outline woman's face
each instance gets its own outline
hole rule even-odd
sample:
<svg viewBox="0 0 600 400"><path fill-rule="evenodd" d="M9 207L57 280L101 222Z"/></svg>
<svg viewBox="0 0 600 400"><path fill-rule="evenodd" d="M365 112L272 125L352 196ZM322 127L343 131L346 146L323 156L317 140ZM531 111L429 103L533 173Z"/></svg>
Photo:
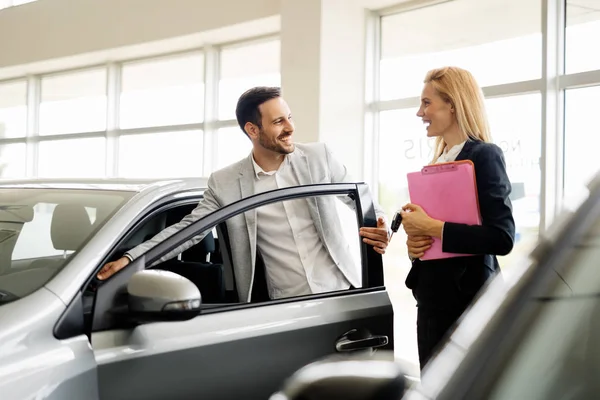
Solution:
<svg viewBox="0 0 600 400"><path fill-rule="evenodd" d="M433 137L442 136L450 131L456 123L456 119L454 114L454 110L450 103L444 101L430 83L425 83L421 97L421 104L417 114L422 120L426 127L428 137Z"/></svg>

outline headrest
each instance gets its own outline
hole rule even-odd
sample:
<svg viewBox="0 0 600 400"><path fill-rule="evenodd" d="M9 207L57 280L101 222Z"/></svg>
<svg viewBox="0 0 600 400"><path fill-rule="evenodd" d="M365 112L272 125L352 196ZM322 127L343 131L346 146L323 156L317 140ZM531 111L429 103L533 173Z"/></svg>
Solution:
<svg viewBox="0 0 600 400"><path fill-rule="evenodd" d="M54 248L58 250L69 250L73 251L78 250L81 245L88 237L92 230L92 225L87 212L83 206L79 205L60 204L55 207L52 218L51 229L51 237Z"/></svg>
<svg viewBox="0 0 600 400"><path fill-rule="evenodd" d="M214 253L216 248L215 240L211 230L205 237L204 237L202 241L194 246L183 252L181 258L183 261L187 261L204 262L208 253Z"/></svg>

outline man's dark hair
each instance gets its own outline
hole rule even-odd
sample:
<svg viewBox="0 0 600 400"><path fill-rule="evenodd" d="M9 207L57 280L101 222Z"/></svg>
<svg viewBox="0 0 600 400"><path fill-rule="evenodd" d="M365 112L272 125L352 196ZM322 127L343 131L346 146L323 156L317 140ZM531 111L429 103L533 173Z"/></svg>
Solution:
<svg viewBox="0 0 600 400"><path fill-rule="evenodd" d="M281 89L278 87L265 87L261 86L252 88L243 93L238 100L236 108L236 115L237 121L240 127L245 134L248 135L243 127L247 124L246 123L250 122L262 129L261 118L261 114L258 107L269 100L276 98L281 97Z"/></svg>

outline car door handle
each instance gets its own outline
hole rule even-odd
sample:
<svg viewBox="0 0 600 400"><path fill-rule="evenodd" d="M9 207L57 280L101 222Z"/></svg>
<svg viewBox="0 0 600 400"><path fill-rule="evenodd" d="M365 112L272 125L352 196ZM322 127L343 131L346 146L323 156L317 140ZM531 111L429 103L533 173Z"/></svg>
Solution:
<svg viewBox="0 0 600 400"><path fill-rule="evenodd" d="M345 352L352 351L361 350L380 347L387 345L389 341L388 336L382 335L377 336L372 336L364 338L356 339L352 340L345 337L341 339L336 342L336 350L339 352Z"/></svg>

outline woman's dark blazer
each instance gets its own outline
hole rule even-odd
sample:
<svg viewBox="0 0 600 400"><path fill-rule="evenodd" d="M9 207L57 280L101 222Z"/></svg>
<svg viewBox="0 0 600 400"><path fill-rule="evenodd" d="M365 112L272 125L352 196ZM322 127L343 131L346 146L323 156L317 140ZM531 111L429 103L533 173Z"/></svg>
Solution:
<svg viewBox="0 0 600 400"><path fill-rule="evenodd" d="M406 280L406 286L413 290L419 306L443 308L470 302L474 296L488 279L500 271L496 255L506 255L512 250L515 236L515 226L510 199L511 188L502 151L497 145L469 139L455 160L470 160L474 163L479 203L482 220L482 226L476 226L446 222L443 229L442 248L445 252L468 254L476 254L473 256L424 261L415 259Z"/></svg>

